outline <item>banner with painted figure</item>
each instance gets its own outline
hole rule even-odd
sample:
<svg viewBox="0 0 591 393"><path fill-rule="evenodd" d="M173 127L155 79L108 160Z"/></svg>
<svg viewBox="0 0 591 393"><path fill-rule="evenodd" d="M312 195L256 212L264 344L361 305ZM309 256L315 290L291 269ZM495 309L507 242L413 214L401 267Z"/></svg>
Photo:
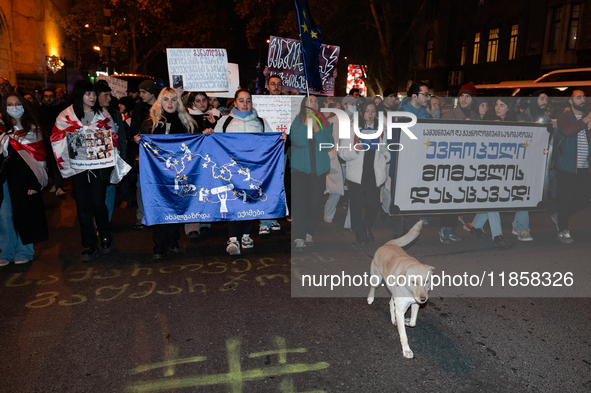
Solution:
<svg viewBox="0 0 591 393"><path fill-rule="evenodd" d="M304 69L304 64L302 58L301 44L299 40L271 36L269 46L267 63L268 67L268 72L267 77L273 75L278 75L282 78L283 84L283 90L306 93L306 79ZM340 47L332 45L328 45L322 44L320 48L319 62L320 74L323 88L323 92L315 94L334 96L334 87L336 76L337 64L340 51Z"/></svg>
<svg viewBox="0 0 591 393"><path fill-rule="evenodd" d="M189 134L173 135L142 135L140 154L140 177L145 214L143 223L147 225L174 223L226 221L279 218L285 216L285 196L283 188L283 152L284 144L279 133L242 134L235 133L217 133L206 136Z"/></svg>
<svg viewBox="0 0 591 393"><path fill-rule="evenodd" d="M182 88L186 91L216 91L229 92L228 69L228 62L226 49L214 49L196 48L194 49L166 48L170 87L176 88Z"/></svg>
<svg viewBox="0 0 591 393"><path fill-rule="evenodd" d="M551 134L546 125L531 123L460 121L442 123L438 120L419 119L417 124L409 130L419 139L413 140L402 131L400 141L403 147L398 156L394 203L402 213L421 212L428 213L488 211L539 210L543 208L546 174L550 156L549 143Z"/></svg>
<svg viewBox="0 0 591 393"><path fill-rule="evenodd" d="M300 109L301 103L305 96L268 95L253 95L252 98L253 108L256 109L258 115L262 118L266 120L275 132L285 132L289 133L290 128L293 121L298 114Z"/></svg>

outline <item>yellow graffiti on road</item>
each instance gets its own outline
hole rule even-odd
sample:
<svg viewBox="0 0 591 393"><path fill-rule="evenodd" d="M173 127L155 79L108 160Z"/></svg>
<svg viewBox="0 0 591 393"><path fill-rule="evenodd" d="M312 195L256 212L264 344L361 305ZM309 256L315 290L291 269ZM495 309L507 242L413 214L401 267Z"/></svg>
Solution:
<svg viewBox="0 0 591 393"><path fill-rule="evenodd" d="M240 339L226 339L226 348L228 363L228 372L224 374L201 375L182 378L165 378L155 381L134 383L127 387L125 391L137 393L166 391L172 389L203 386L225 385L229 393L241 393L245 390L245 382L260 380L269 377L285 376L299 373L323 370L329 367L329 363L321 362L310 364L305 363L287 364L287 355L308 352L305 348L288 349L284 337L275 337L274 342L276 350L258 352L249 354L249 358L277 355L279 365L275 365L251 370L243 370L240 361ZM204 356L196 356L183 359L172 359L162 362L137 367L130 372L135 375L147 371L190 363L201 362L208 359ZM286 378L278 384L278 392L287 393L295 393L292 379ZM317 390L300 393L326 393Z"/></svg>

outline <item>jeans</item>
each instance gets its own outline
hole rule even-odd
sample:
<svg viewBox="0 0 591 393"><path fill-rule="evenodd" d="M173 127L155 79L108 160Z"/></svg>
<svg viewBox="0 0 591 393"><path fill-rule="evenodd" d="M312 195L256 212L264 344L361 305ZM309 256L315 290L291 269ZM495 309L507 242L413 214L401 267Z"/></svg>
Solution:
<svg viewBox="0 0 591 393"><path fill-rule="evenodd" d="M529 215L528 211L519 211L515 213L515 217L513 222L512 225L513 228L517 228L517 232L520 234L526 232L530 232L529 225Z"/></svg>
<svg viewBox="0 0 591 393"><path fill-rule="evenodd" d="M500 215L498 212L491 212L489 213L480 213L475 216L472 224L474 228L478 229L482 229L488 219L490 227L491 231L493 240L494 237L502 235L502 231Z"/></svg>
<svg viewBox="0 0 591 393"><path fill-rule="evenodd" d="M71 183L73 187L77 210L77 214L81 233L81 242L83 247L96 249L98 245L98 240L94 229L93 216L100 238L110 238L112 236L107 207L105 203L107 186L110 183L108 177L103 179L99 170L96 174L92 171L85 171L71 177Z"/></svg>
<svg viewBox="0 0 591 393"><path fill-rule="evenodd" d="M108 214L109 222L111 222L114 208L116 191L116 186L112 184L107 185L105 204L106 204L108 210Z"/></svg>
<svg viewBox="0 0 591 393"><path fill-rule="evenodd" d="M340 194L329 194L329 196L324 208L324 220L327 221L331 221L333 220L336 213L337 206L341 196Z"/></svg>
<svg viewBox="0 0 591 393"><path fill-rule="evenodd" d="M34 249L32 244L23 245L22 241L14 229L12 206L7 181L5 181L2 187L4 195L2 203L0 207L0 259L12 262L18 258L32 260L34 255Z"/></svg>

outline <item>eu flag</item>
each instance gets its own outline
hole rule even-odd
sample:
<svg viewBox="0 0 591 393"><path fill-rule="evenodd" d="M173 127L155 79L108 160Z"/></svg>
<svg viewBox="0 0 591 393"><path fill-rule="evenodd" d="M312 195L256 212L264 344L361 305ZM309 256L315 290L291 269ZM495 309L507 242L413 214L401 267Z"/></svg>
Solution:
<svg viewBox="0 0 591 393"><path fill-rule="evenodd" d="M319 56L322 40L321 33L312 20L308 5L306 0L295 0L296 12L297 12L302 53L304 64L304 69L306 78L308 85L320 91L323 91L319 68Z"/></svg>
<svg viewBox="0 0 591 393"><path fill-rule="evenodd" d="M143 223L147 225L175 223L226 221L279 218L285 216L285 196L283 188L283 142L279 133L242 134L236 133L220 133L209 135L178 134L164 135L142 135L140 154L140 178L145 215Z"/></svg>

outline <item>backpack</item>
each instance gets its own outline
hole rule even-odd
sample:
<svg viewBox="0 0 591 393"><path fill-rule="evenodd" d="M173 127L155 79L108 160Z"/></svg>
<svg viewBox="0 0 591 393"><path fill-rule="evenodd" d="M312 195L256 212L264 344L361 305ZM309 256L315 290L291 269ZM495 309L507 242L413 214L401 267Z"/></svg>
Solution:
<svg viewBox="0 0 591 393"><path fill-rule="evenodd" d="M233 116L229 115L225 121L223 125L223 131L221 132L225 133L228 126L231 122L233 120ZM263 133L265 130L265 125L264 121L261 117L257 116L257 119L261 122Z"/></svg>

